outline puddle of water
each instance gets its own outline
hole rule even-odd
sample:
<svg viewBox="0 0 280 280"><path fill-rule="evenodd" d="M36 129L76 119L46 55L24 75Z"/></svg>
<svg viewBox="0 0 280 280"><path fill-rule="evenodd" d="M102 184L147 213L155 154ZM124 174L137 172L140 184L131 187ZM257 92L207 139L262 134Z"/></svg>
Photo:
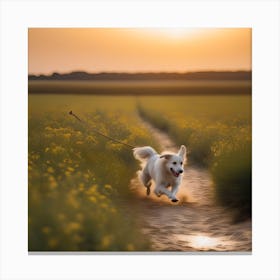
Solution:
<svg viewBox="0 0 280 280"><path fill-rule="evenodd" d="M218 249L231 247L234 243L231 241L223 239L225 238L212 237L205 235L191 235L177 234L172 235L179 241L184 242L189 246L196 249L201 250L216 250Z"/></svg>

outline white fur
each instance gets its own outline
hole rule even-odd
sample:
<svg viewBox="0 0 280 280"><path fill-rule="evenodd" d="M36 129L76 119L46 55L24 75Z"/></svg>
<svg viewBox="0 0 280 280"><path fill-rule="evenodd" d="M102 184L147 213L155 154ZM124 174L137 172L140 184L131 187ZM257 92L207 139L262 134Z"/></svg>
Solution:
<svg viewBox="0 0 280 280"><path fill-rule="evenodd" d="M133 150L134 157L142 162L143 168L140 174L140 179L144 185L147 189L147 195L150 195L151 180L155 181L155 189L154 191L157 196L164 194L175 203L179 200L176 197L182 178L183 168L186 157L186 148L183 144L177 154L173 153L167 153L160 155L152 148L148 146L135 148ZM171 185L171 191L167 189Z"/></svg>

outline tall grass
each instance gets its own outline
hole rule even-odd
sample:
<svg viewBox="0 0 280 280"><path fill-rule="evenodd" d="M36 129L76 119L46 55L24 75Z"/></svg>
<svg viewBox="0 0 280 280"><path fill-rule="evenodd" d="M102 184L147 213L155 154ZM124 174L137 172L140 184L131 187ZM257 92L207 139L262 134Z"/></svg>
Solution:
<svg viewBox="0 0 280 280"><path fill-rule="evenodd" d="M218 142L213 149L213 153L214 155L210 169L212 174L215 185L216 195L217 201L222 205L234 209L234 219L238 221L251 216L252 198L252 147L251 138L246 131L241 130L238 134L232 136L230 140Z"/></svg>
<svg viewBox="0 0 280 280"><path fill-rule="evenodd" d="M30 97L29 104L29 154L28 219L29 223L28 228L29 239L28 246L30 251L133 251L149 250L149 241L141 233L137 223L138 219L131 210L129 202L132 198L129 189L129 183L138 168L137 163L132 156L132 152L124 146L111 142L91 132L91 127L124 142L144 144L150 143L154 145L153 141L147 132L143 127L133 125L139 122L131 107L131 103L127 100L121 105L123 112L119 112L120 104L115 104L114 111L111 103L111 108L99 108L100 104L93 98L81 100L78 105L75 98L68 99L68 105L79 110L83 107L82 115L87 123L83 125L67 114L70 106L66 111L59 110L60 97L51 96L47 102L40 103L41 99Z"/></svg>

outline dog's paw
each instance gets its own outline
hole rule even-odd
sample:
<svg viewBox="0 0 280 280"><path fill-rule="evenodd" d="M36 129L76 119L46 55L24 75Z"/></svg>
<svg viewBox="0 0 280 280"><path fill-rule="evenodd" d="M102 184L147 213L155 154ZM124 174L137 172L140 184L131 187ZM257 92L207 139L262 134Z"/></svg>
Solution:
<svg viewBox="0 0 280 280"><path fill-rule="evenodd" d="M163 194L159 191L160 192L155 191L154 192L158 198L159 197Z"/></svg>
<svg viewBox="0 0 280 280"><path fill-rule="evenodd" d="M175 198L171 200L173 203L180 201L179 200Z"/></svg>

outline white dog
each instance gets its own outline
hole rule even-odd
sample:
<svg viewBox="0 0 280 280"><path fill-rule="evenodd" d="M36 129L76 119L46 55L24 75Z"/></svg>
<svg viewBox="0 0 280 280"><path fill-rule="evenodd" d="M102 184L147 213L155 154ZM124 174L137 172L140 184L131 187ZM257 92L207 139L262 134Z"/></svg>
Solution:
<svg viewBox="0 0 280 280"><path fill-rule="evenodd" d="M173 202L177 202L176 193L177 193L182 179L183 167L186 157L186 147L182 144L178 153L171 153L160 155L151 147L147 146L134 148L133 151L134 157L139 160L143 163L143 169L140 174L140 179L144 185L147 189L147 195L150 195L151 180L155 181L155 189L154 191L157 196L164 194ZM171 185L171 191L167 189Z"/></svg>

